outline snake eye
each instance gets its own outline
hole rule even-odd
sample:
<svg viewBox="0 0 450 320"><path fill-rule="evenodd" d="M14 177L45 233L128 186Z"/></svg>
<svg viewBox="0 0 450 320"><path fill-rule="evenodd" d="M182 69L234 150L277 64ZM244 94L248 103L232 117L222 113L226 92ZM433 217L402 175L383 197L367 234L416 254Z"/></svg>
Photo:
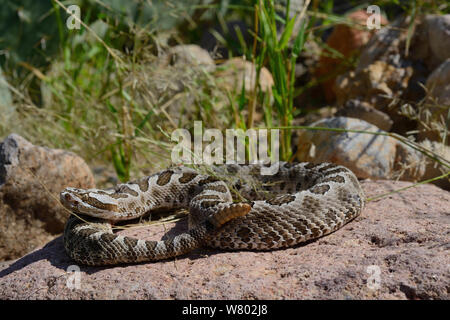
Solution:
<svg viewBox="0 0 450 320"><path fill-rule="evenodd" d="M69 203L74 203L76 202L73 196L71 195L73 194L67 193L64 194L64 199Z"/></svg>

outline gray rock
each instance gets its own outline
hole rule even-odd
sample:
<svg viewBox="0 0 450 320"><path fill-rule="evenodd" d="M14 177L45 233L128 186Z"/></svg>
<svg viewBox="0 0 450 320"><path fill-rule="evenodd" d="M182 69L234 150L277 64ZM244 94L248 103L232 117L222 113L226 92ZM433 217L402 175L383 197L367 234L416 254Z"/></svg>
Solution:
<svg viewBox="0 0 450 320"><path fill-rule="evenodd" d="M420 119L418 127L419 131L419 139L424 140L426 139L440 142L444 141L444 136L448 133L448 129L450 124L448 118L448 111L450 108L450 58L449 58L436 68L427 79L426 86L428 93L426 104L421 108L419 113ZM447 145L450 145L450 139L447 138Z"/></svg>
<svg viewBox="0 0 450 320"><path fill-rule="evenodd" d="M301 132L298 139L299 142L297 156L299 161L323 162L334 162L345 166L352 170L359 178L385 179L392 176L396 149L396 140L390 137L377 135L349 132L339 132L316 130L309 130ZM353 130L376 132L384 132L368 122L358 119L343 117L334 117L322 119L309 125L313 127L337 128Z"/></svg>
<svg viewBox="0 0 450 320"><path fill-rule="evenodd" d="M436 177L449 170L437 164L420 152L390 136L351 132L339 132L320 130L307 130L301 132L297 138L298 144L297 161L332 162L346 166L350 169L360 178L383 179L399 179L409 181L419 181ZM339 128L348 130L377 132L382 134L386 132L363 120L344 117L332 117L319 120L311 124L312 127ZM441 144L424 141L422 146L440 155L450 163L450 149ZM449 180L439 180L434 183L446 189L450 189Z"/></svg>
<svg viewBox="0 0 450 320"><path fill-rule="evenodd" d="M166 59L168 59L168 62L175 66L199 66L203 67L206 71L214 71L215 67L214 61L206 50L201 48L197 45L191 44L186 45L178 45L173 47L169 49Z"/></svg>
<svg viewBox="0 0 450 320"><path fill-rule="evenodd" d="M410 17L400 17L391 23L389 27L383 27L373 35L361 53L359 62L356 69L356 73L367 68L376 61L382 61L397 68L402 67L403 63L403 45L407 38L407 28L410 23Z"/></svg>
<svg viewBox="0 0 450 320"><path fill-rule="evenodd" d="M248 92L252 92L254 88L256 79L256 67L252 62L239 58L232 58L221 64L216 73L216 77L218 78L218 84L229 90L236 92L240 92L243 85L245 85L245 90ZM274 82L273 78L270 72L267 68L263 67L262 66L259 77L259 83L263 92L271 93Z"/></svg>
<svg viewBox="0 0 450 320"><path fill-rule="evenodd" d="M340 109L336 112L335 116L341 116L355 118L363 120L374 125L382 130L386 131L390 131L392 126L393 122L387 114L374 108L368 103L357 100L350 100L345 103L344 107Z"/></svg>
<svg viewBox="0 0 450 320"><path fill-rule="evenodd" d="M347 101L351 99L355 99L366 102L378 109L384 111L389 112L389 104L393 99L402 97L408 89L409 81L413 73L412 66L404 67L397 67L385 62L386 61L378 60L363 69L359 69L344 74L337 77L335 82L336 88L336 97L338 105L343 105Z"/></svg>
<svg viewBox="0 0 450 320"><path fill-rule="evenodd" d="M426 84L427 89L430 96L436 103L445 106L450 107L450 58L448 58L433 71L428 78Z"/></svg>
<svg viewBox="0 0 450 320"><path fill-rule="evenodd" d="M426 26L428 38L428 43L432 53L436 59L436 63L441 63L450 57L450 13L445 15L427 15L425 18L426 22Z"/></svg>
<svg viewBox="0 0 450 320"><path fill-rule="evenodd" d="M399 110L404 100L417 103L425 97L423 86L434 69L450 57L450 15L428 15L417 17L412 24L414 32L411 40L408 33L411 23L411 17L400 17L393 22L390 27L383 28L376 33L362 50L358 64L356 68L338 77L335 82L338 105L342 105L350 99L357 99L369 103L377 109L387 113L394 122L396 131L404 134L409 131L416 129L416 124L403 116L399 116Z"/></svg>
<svg viewBox="0 0 450 320"><path fill-rule="evenodd" d="M65 223L69 214L59 202L59 192L67 186L86 188L91 188L95 186L92 173L84 160L72 153L67 151L35 146L17 134L10 134L0 145L0 260L11 259L19 257L58 234L62 232Z"/></svg>
<svg viewBox="0 0 450 320"><path fill-rule="evenodd" d="M75 268L73 261L65 254L61 238L56 239L24 257L3 266L0 272L0 299L235 299L448 299L448 234L450 193L431 185L421 185L367 204L361 216L334 233L311 243L287 249L262 252L252 251L226 251L207 249L200 249L176 259L151 263L100 268L81 266L78 274L67 272L69 266ZM122 234L149 239L161 238L172 227L171 234L178 233L186 227L186 221L180 221L175 225L142 227L120 231ZM362 185L367 196L371 197L408 186L406 182L376 181L363 181ZM79 275L79 287L74 280Z"/></svg>
<svg viewBox="0 0 450 320"><path fill-rule="evenodd" d="M415 181L419 181L426 180L437 177L449 171L449 168L444 166L429 158L420 152L412 149L401 143L397 143L397 147L396 164L394 169L398 172L402 180ZM450 147L438 142L427 139L417 144L441 157L443 162L446 162L450 166ZM433 184L434 184L446 190L450 190L450 177L434 181Z"/></svg>

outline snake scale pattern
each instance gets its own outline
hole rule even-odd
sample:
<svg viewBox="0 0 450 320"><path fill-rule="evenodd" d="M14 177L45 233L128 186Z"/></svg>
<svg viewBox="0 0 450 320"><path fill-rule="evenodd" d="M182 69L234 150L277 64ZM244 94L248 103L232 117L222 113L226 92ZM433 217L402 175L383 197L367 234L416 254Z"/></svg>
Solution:
<svg viewBox="0 0 450 320"><path fill-rule="evenodd" d="M303 242L321 237L335 231L359 215L364 206L365 196L355 175L345 167L330 163L292 163L280 162L278 172L273 175L261 175L261 165L225 165L215 167L215 174L207 175L188 167L174 167L135 181L118 185L114 188L104 190L67 188L61 192L60 198L63 205L76 214L69 217L64 230L64 244L67 254L79 263L93 266L158 261L187 253L201 246L234 250L266 250L289 247ZM117 222L136 218L158 209L172 209L189 208L188 231L166 240L148 241L115 234L110 227ZM230 190L236 190L244 199L238 203ZM230 179L219 179L220 174Z"/></svg>

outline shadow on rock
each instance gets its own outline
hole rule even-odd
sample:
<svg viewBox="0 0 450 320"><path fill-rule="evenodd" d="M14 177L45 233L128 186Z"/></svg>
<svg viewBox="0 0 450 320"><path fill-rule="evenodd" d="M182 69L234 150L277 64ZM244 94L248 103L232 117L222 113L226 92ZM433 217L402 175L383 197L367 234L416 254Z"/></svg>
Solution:
<svg viewBox="0 0 450 320"><path fill-rule="evenodd" d="M6 268L0 271L0 278L9 275L9 274L22 269L29 265L41 260L47 260L54 266L60 269L66 270L68 266L73 265L73 260L67 256L64 250L62 236L61 236L49 242L41 248L24 256L24 257L18 259Z"/></svg>

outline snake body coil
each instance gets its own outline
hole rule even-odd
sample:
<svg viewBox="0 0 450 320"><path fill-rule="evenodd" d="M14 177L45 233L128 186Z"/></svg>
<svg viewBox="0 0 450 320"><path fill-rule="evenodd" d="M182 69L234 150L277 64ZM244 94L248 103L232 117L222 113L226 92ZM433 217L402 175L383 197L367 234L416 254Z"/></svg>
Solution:
<svg viewBox="0 0 450 320"><path fill-rule="evenodd" d="M288 247L329 234L359 215L364 206L365 196L357 179L351 171L345 167L329 163L299 163L295 164L280 162L278 172L273 175L260 175L261 165L225 165L215 168L216 172L230 179L220 180L214 176L204 175L188 167L175 167L135 181L119 185L110 190L68 188L61 192L61 201L65 207L89 221L85 222L72 215L67 222L64 233L64 243L66 251L77 262L88 265L108 265L162 260L186 253L200 246L237 250L264 250ZM147 241L114 234L111 230L111 222L132 219L143 215L150 211L164 208L189 208L189 231L165 241ZM230 190L235 190L247 200L242 202L234 202Z"/></svg>

